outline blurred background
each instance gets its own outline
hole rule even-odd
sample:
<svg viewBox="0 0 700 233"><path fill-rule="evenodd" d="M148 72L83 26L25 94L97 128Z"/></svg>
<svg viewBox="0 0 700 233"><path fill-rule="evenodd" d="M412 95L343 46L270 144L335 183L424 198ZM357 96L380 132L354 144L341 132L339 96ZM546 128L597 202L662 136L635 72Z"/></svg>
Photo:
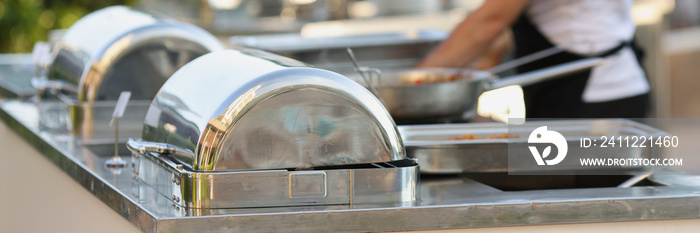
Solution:
<svg viewBox="0 0 700 233"><path fill-rule="evenodd" d="M128 5L156 14L195 24L212 32L225 42L248 46L263 42L249 36L276 34L297 36L292 38L282 37L284 44L295 39L307 40L313 38L401 32L434 42L443 37L470 12L479 7L483 1L479 0L233 0L107 0L101 1L79 0L56 1L44 0L1 0L0 5L0 53L29 53L36 41L50 41L61 35L61 30L69 27L76 21L90 12L111 5ZM696 65L700 60L700 0L634 0L633 16L637 27L637 38L647 54L644 65L652 85L653 105L652 117L700 117L700 106L693 103L700 101L700 92L696 91L700 83L696 74L700 73L700 66ZM258 47L298 59L324 68L333 69L322 64L314 64L313 59L300 53L292 54L288 48L270 46L276 42L267 41ZM416 59L425 54L431 47L417 49L407 56ZM428 29L432 34L425 34Z"/></svg>
<svg viewBox="0 0 700 233"><path fill-rule="evenodd" d="M79 19L90 12L112 5L136 5L137 0L106 0L102 1L80 0L52 1L54 0L2 0L0 3L0 53L24 53L31 52L35 42L48 40L49 30L68 28Z"/></svg>

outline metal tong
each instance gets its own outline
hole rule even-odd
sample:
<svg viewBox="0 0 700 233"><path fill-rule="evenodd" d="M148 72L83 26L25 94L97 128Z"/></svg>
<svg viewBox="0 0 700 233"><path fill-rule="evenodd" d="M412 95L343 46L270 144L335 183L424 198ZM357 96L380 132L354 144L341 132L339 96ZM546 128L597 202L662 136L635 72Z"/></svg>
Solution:
<svg viewBox="0 0 700 233"><path fill-rule="evenodd" d="M377 68L365 67L361 67L358 62L351 48L347 47L346 49L349 56L356 70L360 75L370 91L381 101L381 70ZM376 81L376 86L375 83L375 79Z"/></svg>

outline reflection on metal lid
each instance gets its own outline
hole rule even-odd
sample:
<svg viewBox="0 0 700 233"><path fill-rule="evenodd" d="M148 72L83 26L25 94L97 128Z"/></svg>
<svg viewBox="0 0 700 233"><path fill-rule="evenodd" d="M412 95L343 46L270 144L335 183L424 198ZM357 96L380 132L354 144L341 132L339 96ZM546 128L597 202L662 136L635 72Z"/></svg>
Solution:
<svg viewBox="0 0 700 233"><path fill-rule="evenodd" d="M92 13L77 21L56 43L53 49L53 60L48 69L48 79L72 85L78 89L78 93L72 93L75 101L115 100L121 91L131 91L136 99L151 99L167 78L188 61L211 51L223 49L223 45L210 33L191 25L162 19L122 6L113 6Z"/></svg>

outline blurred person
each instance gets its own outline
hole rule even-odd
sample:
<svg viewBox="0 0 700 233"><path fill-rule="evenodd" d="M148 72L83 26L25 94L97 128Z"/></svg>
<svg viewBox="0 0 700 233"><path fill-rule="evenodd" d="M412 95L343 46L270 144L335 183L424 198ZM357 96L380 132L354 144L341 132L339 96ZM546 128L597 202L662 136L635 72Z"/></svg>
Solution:
<svg viewBox="0 0 700 233"><path fill-rule="evenodd" d="M430 67L461 68L476 60L488 50L498 36L510 27L515 44L515 58L521 57L556 46L564 48L562 52L518 67L517 71L521 73L590 57L605 57L607 62L597 67L554 79L523 87L523 92L527 118L638 118L645 117L648 109L649 85L639 61L643 53L633 44L635 26L631 18L632 0L615 0L595 1L573 0L486 0L480 8L470 14L453 31L449 37L440 44L415 67L422 68Z"/></svg>

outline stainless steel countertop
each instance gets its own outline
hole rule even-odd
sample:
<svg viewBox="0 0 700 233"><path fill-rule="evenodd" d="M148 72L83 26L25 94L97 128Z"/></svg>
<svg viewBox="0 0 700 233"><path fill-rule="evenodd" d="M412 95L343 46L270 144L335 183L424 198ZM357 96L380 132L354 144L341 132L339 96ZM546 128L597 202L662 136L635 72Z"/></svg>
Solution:
<svg viewBox="0 0 700 233"><path fill-rule="evenodd" d="M654 187L606 188L518 191L504 192L468 179L425 179L421 184L421 202L410 205L347 205L274 208L218 209L205 211L175 207L170 199L159 195L152 188L133 182L129 168L117 174L104 167L104 161L110 158L108 154L97 156L85 146L81 146L72 136L38 131L38 112L34 104L12 100L1 100L0 105L0 118L19 135L48 159L96 197L143 232L171 232L276 231L309 232L350 231L390 231L546 224L692 218L700 218L700 187Z"/></svg>
<svg viewBox="0 0 700 233"><path fill-rule="evenodd" d="M0 96L16 98L26 98L34 96L36 94L36 90L31 86L30 81L35 72L35 68L32 62L31 54L18 53L20 54L0 54Z"/></svg>

